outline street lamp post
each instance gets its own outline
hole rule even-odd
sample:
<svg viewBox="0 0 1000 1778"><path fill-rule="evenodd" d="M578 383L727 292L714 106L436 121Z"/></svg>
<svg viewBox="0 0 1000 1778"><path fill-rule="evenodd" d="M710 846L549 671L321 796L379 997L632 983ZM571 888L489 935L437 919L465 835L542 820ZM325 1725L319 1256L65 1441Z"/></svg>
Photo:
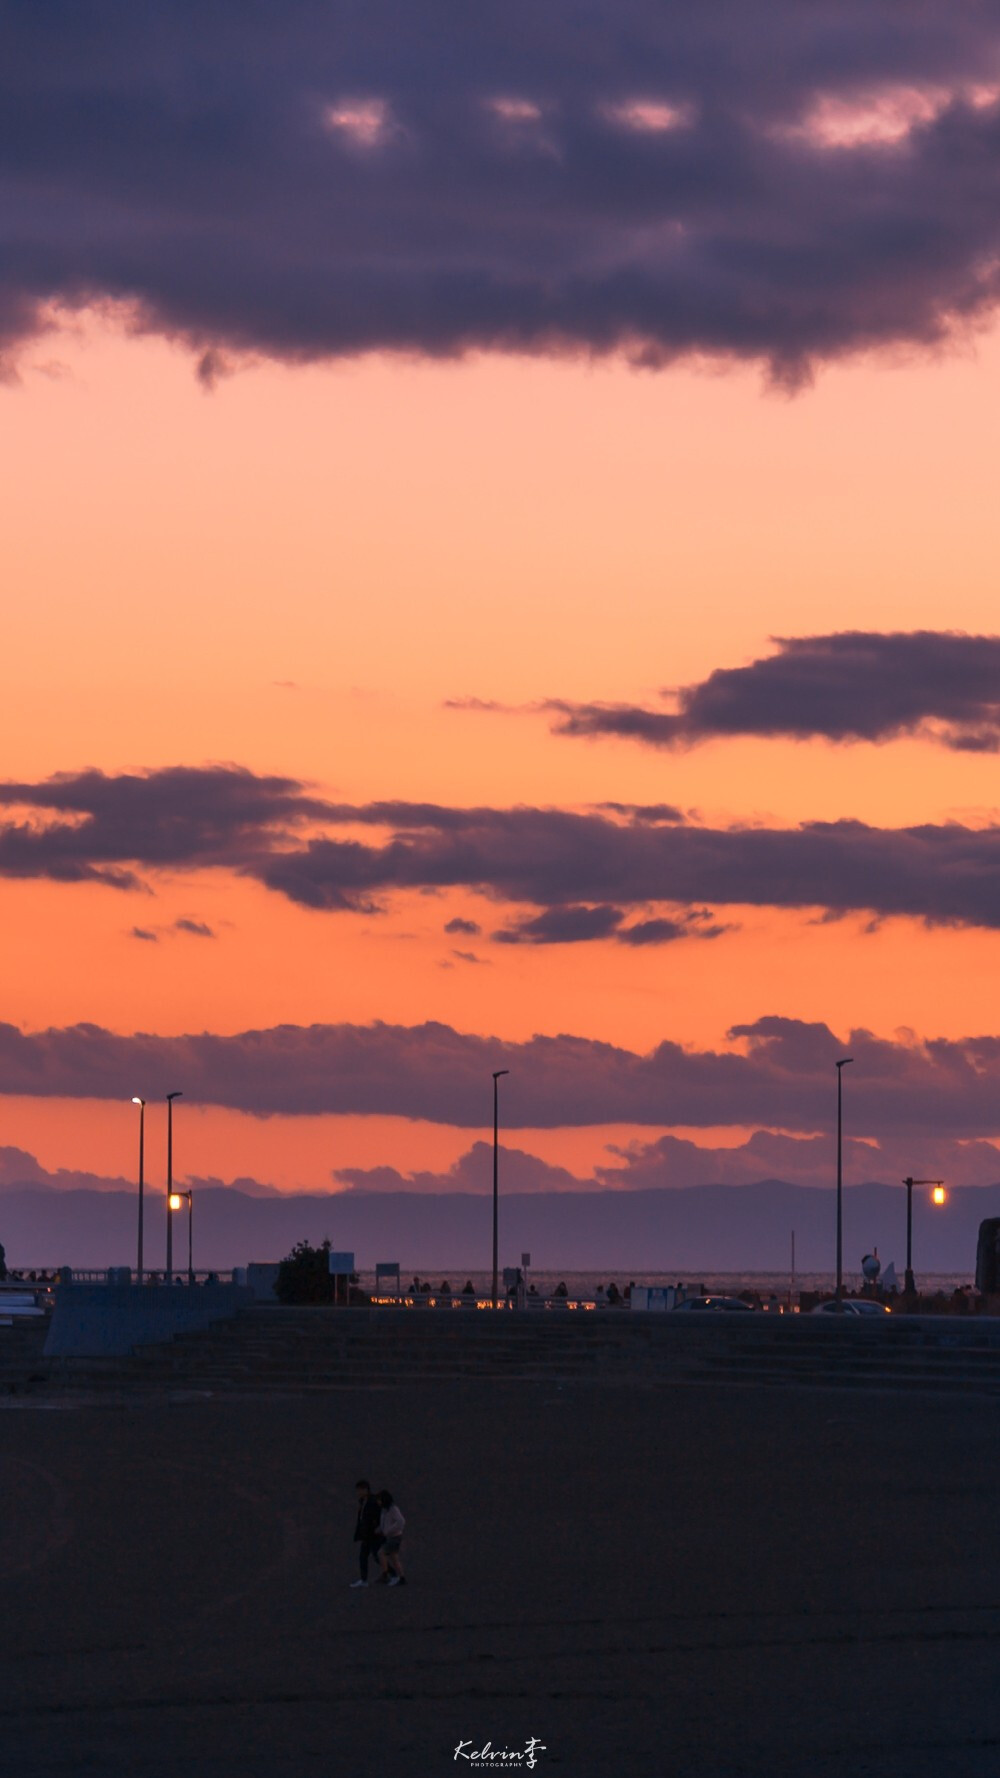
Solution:
<svg viewBox="0 0 1000 1778"><path fill-rule="evenodd" d="M498 1301L498 1079L510 1072L506 1068L493 1072L493 1212L492 1249L492 1308L496 1310Z"/></svg>
<svg viewBox="0 0 1000 1778"><path fill-rule="evenodd" d="M139 1106L138 1199L137 1277L137 1281L141 1285L143 1281L144 1190L144 1114L146 1101L138 1096L133 1096L132 1103Z"/></svg>
<svg viewBox="0 0 1000 1778"><path fill-rule="evenodd" d="M837 1076L837 1171L836 1214L836 1301L839 1309L842 1305L843 1287L843 1256L842 1179L842 1069L853 1061L853 1058L842 1058L836 1062Z"/></svg>
<svg viewBox="0 0 1000 1778"><path fill-rule="evenodd" d="M188 1281L189 1287L194 1285L193 1256L193 1192L191 1189L174 1192L170 1195L168 1207L171 1213L180 1209L182 1201L186 1199L188 1208Z"/></svg>
<svg viewBox="0 0 1000 1778"><path fill-rule="evenodd" d="M172 1181L172 1121L173 1101L178 1097L183 1096L179 1090L166 1095L168 1111L167 1146L167 1220L166 1243L166 1282L169 1286L173 1281L173 1253L172 1200L174 1195Z"/></svg>
<svg viewBox="0 0 1000 1778"><path fill-rule="evenodd" d="M915 1295L915 1285L912 1267L912 1192L914 1186L930 1185L935 1188L935 1202L943 1202L943 1180L925 1180L908 1177L903 1181L907 1191L906 1240L906 1263L904 1283L905 1293L909 1296Z"/></svg>

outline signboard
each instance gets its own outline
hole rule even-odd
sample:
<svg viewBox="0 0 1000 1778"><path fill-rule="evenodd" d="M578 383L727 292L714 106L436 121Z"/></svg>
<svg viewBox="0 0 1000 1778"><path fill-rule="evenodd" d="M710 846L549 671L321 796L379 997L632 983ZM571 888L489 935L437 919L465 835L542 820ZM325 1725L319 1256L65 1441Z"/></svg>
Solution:
<svg viewBox="0 0 1000 1778"><path fill-rule="evenodd" d="M330 1274L337 1276L349 1276L356 1270L354 1252L336 1251L330 1250L328 1257Z"/></svg>

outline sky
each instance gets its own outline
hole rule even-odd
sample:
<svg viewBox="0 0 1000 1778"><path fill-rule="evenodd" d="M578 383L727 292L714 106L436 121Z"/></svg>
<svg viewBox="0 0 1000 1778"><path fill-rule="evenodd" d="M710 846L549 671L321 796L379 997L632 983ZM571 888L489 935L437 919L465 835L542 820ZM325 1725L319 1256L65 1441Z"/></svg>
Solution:
<svg viewBox="0 0 1000 1778"><path fill-rule="evenodd" d="M485 1189L494 1068L519 1190L828 1177L837 1057L855 1056L843 1084L855 1179L940 1171L956 1184L1000 1181L1000 1046L993 989L1000 956L996 459L1000 430L1000 10L973 4L792 6L605 4L403 9L383 5L1 6L4 160L0 325L4 610L0 686L0 1145L64 1180L131 1177L137 1138L134 1092L148 1097L148 1173L162 1184L163 1094L177 1088L177 1174L293 1189Z"/></svg>

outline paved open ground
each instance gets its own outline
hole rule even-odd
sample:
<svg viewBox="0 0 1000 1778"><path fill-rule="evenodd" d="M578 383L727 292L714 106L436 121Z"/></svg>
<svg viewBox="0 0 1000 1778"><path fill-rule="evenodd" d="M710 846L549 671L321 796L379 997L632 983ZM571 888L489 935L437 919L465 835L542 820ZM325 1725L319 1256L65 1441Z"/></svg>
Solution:
<svg viewBox="0 0 1000 1778"><path fill-rule="evenodd" d="M0 1651L0 1767L14 1774L100 1774L102 1778L238 1775L455 1773L459 1740L517 1749L531 1735L545 1744L537 1767L577 1778L642 1771L720 1775L988 1775L1000 1773L1000 1548L996 1534L998 1406L983 1396L690 1384L645 1388L607 1382L429 1380L370 1391L95 1406L11 1405L0 1414ZM394 1488L408 1518L409 1588L351 1592L353 1483L360 1471Z"/></svg>

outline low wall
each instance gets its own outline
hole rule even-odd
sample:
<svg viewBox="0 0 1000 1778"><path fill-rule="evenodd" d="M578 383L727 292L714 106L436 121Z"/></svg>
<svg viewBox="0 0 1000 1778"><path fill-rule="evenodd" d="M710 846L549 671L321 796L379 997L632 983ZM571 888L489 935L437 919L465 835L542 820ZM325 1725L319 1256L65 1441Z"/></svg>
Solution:
<svg viewBox="0 0 1000 1778"><path fill-rule="evenodd" d="M218 1320L229 1318L253 1301L253 1292L245 1287L224 1284L205 1286L158 1286L68 1284L56 1288L55 1305L44 1350L45 1357L78 1357L119 1356L131 1353L137 1346L165 1341L180 1333L201 1329Z"/></svg>

